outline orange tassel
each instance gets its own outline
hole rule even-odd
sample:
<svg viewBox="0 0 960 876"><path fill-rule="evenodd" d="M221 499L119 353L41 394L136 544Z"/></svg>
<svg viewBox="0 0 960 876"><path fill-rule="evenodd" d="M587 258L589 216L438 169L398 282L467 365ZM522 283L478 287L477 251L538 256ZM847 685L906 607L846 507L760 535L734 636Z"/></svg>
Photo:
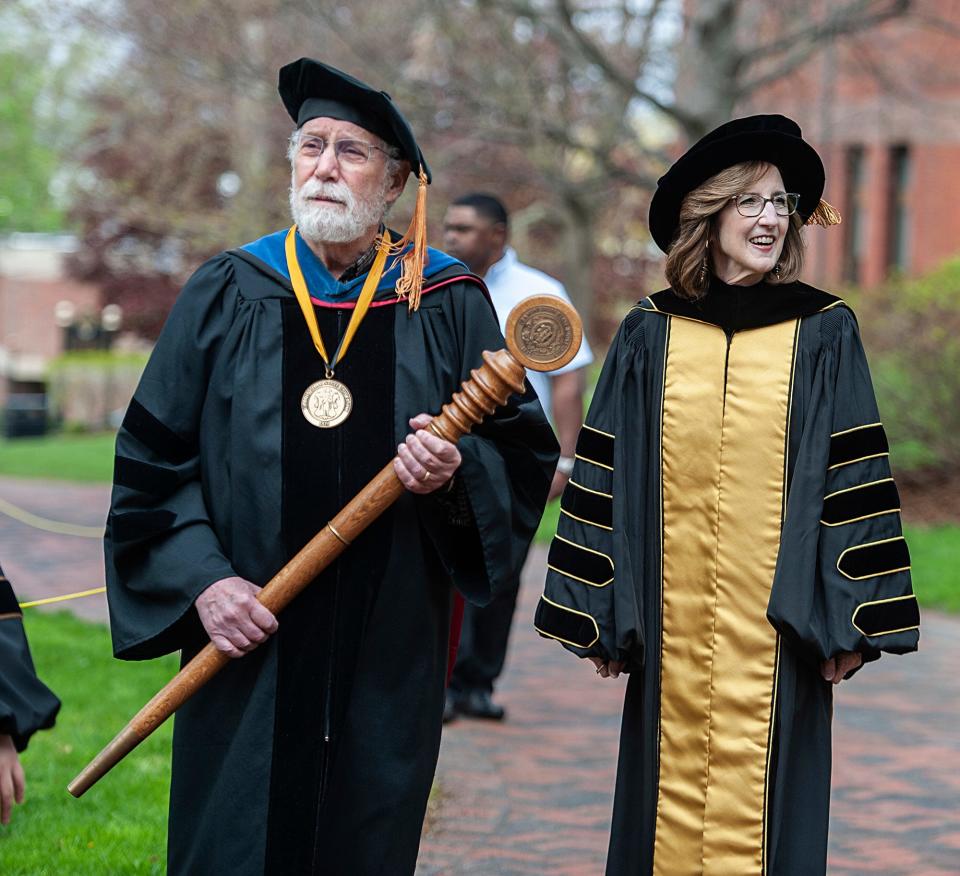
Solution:
<svg viewBox="0 0 960 876"><path fill-rule="evenodd" d="M840 224L842 220L839 211L823 199L821 199L817 207L810 216L805 224L810 225L819 225L825 227Z"/></svg>
<svg viewBox="0 0 960 876"><path fill-rule="evenodd" d="M391 253L399 254L408 244L412 243L410 250L400 258L401 275L396 285L398 299L408 299L408 311L414 312L419 308L423 279L423 272L429 260L427 249L426 195L428 182L425 173L421 166L418 176L418 188L415 207L410 224L404 236L391 247Z"/></svg>

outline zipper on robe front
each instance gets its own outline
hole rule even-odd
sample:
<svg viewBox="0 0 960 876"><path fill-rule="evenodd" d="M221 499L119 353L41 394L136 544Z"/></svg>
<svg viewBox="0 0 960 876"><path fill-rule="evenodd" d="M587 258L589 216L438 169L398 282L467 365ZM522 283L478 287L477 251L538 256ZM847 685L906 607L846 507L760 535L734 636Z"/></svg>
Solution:
<svg viewBox="0 0 960 876"><path fill-rule="evenodd" d="M319 840L321 833L321 820L324 808L329 776L333 730L333 704L334 686L336 677L335 669L340 580L340 560L336 559L334 566L334 589L330 622L326 688L324 692L324 705L321 744L323 748L317 807L317 819L315 825L312 865L313 872L317 872L318 858L321 852ZM344 505L342 478L342 434L339 429L334 428L336 461L336 495L338 509ZM337 340L342 335L342 311L337 311Z"/></svg>

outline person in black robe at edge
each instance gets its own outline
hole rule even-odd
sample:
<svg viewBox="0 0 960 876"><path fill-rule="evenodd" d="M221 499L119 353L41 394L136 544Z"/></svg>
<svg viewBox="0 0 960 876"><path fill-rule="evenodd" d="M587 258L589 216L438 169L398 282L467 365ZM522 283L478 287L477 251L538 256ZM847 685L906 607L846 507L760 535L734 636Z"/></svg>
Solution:
<svg viewBox="0 0 960 876"><path fill-rule="evenodd" d="M114 653L122 659L146 659L179 649L185 663L208 641L235 659L178 711L175 721L168 846L169 874L402 874L414 872L425 809L438 756L454 584L470 601L487 602L512 580L538 524L559 450L534 393L514 397L455 447L422 428L481 362L481 352L504 344L483 284L453 258L425 246L425 192L430 172L408 125L388 95L318 61L304 58L280 69L279 92L296 128L289 142L293 226L212 258L185 285L166 323L117 436L114 490L104 545ZM253 598L261 587L391 459L406 492L276 619ZM412 168L419 185L411 242L382 226Z"/></svg>
<svg viewBox="0 0 960 876"><path fill-rule="evenodd" d="M607 872L613 876L708 874L807 876L826 872L833 686L885 652L899 654L917 649L919 618L885 438L854 314L839 298L801 282L804 223L835 224L840 217L821 197L825 182L822 162L794 122L777 114L731 120L693 145L660 179L650 207L650 233L666 255L668 288L642 299L625 318L610 350L580 436L535 627L593 664L604 679L628 672Z"/></svg>
<svg viewBox="0 0 960 876"><path fill-rule="evenodd" d="M21 610L11 584L0 567L0 824L6 825L10 823L13 805L23 803L26 785L25 774L18 755L27 748L30 739L37 730L53 728L60 705L59 700L37 677L23 626Z"/></svg>

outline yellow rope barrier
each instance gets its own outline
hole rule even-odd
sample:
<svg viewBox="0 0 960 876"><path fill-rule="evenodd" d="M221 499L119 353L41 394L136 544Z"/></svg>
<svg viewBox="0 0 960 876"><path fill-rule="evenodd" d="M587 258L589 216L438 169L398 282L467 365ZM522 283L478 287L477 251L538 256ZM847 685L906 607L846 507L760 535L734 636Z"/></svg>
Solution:
<svg viewBox="0 0 960 876"><path fill-rule="evenodd" d="M84 526L46 519L16 506L0 497L0 513L33 528L57 534L99 539L103 537L104 530L103 526Z"/></svg>
<svg viewBox="0 0 960 876"><path fill-rule="evenodd" d="M100 587L87 590L59 596L46 598L20 603L19 608L28 608L41 605L51 604L103 593L107 590L105 586Z"/></svg>

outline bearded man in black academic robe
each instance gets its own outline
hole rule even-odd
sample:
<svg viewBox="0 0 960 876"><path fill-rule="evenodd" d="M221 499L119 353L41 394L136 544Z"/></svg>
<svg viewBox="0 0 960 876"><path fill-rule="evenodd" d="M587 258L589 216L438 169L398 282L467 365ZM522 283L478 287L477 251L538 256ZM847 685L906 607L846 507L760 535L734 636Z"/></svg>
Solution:
<svg viewBox="0 0 960 876"><path fill-rule="evenodd" d="M386 211L401 192L410 169L418 170L421 212L429 170L409 127L388 96L328 66L304 58L280 70L280 94L297 127L291 139L291 207L296 225L208 260L187 283L169 317L118 434L115 483L106 539L106 564L115 652L120 659L148 659L180 648L185 662L209 640L235 660L179 711L175 724L167 870L172 874L412 874L439 744L454 584L469 599L484 604L510 583L539 519L557 455L555 439L532 392L512 399L456 447L423 430L425 425L480 362L480 352L504 344L483 285L453 258L423 247L422 232L384 264L377 256ZM254 599L256 592L391 459L406 493L276 619ZM313 383L331 375L353 395L349 417L328 429L309 420L327 415L303 397ZM333 363L330 359L362 304L364 288L376 290L362 323ZM324 354L308 324L315 319Z"/></svg>

